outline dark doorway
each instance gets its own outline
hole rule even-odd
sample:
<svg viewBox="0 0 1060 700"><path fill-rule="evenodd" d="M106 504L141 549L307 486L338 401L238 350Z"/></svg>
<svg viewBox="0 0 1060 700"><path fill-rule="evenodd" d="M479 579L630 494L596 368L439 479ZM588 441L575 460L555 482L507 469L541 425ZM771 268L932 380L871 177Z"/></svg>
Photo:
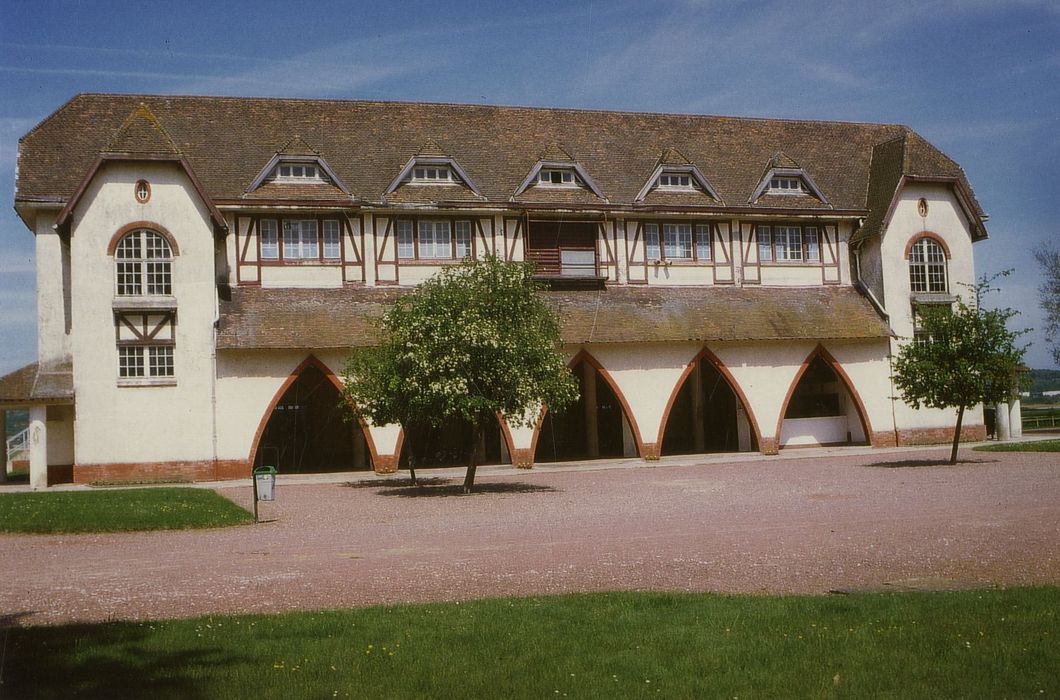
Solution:
<svg viewBox="0 0 1060 700"><path fill-rule="evenodd" d="M661 451L663 455L757 450L757 443L746 412L740 400L720 371L711 362L697 361L682 385L672 405L665 429Z"/></svg>
<svg viewBox="0 0 1060 700"><path fill-rule="evenodd" d="M579 380L579 400L563 412L548 411L543 419L535 451L535 462L548 462L636 456L637 451L631 428L620 402L608 383L593 365L583 360L572 369Z"/></svg>
<svg viewBox="0 0 1060 700"><path fill-rule="evenodd" d="M469 423L457 419L453 419L438 427L430 428L414 428L407 432L401 451L400 466L405 469L409 467L410 450L415 452L417 468L460 466L466 466L473 429ZM495 420L485 425L477 447L477 465L505 464L511 462L507 447L501 432L499 421Z"/></svg>
<svg viewBox="0 0 1060 700"><path fill-rule="evenodd" d="M809 364L792 393L784 415L781 433L781 446L832 444L867 444L860 411L843 379L823 357L817 355Z"/></svg>
<svg viewBox="0 0 1060 700"><path fill-rule="evenodd" d="M596 238L599 224L592 222L529 221L527 240L527 259L536 263L538 275L546 277L598 277L596 257Z"/></svg>
<svg viewBox="0 0 1060 700"><path fill-rule="evenodd" d="M341 395L329 377L314 364L305 367L277 403L263 431L255 459L255 466L268 465L274 466L282 473L330 472L371 469L371 459L362 428L358 423L345 421Z"/></svg>

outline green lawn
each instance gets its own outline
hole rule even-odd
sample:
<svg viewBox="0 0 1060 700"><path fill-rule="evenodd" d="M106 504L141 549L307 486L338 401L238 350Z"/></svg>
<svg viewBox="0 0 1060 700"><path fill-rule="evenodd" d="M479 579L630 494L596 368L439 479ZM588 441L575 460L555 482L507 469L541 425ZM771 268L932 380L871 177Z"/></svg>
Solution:
<svg viewBox="0 0 1060 700"><path fill-rule="evenodd" d="M99 491L74 491L39 493L14 493L0 494L0 532L41 533L73 533L204 528L238 524L253 521L252 514L211 490L188 488L142 488Z"/></svg>
<svg viewBox="0 0 1060 700"><path fill-rule="evenodd" d="M1060 588L931 593L782 597L639 593L598 594L388 607L268 616L208 617L190 620L11 629L2 688L12 697L291 698L372 697L607 697L904 697L1060 697Z"/></svg>
<svg viewBox="0 0 1060 700"><path fill-rule="evenodd" d="M1060 452L1060 440L1054 439L1052 440L1046 440L1026 442L1021 442L1001 443L974 447L973 450L977 451L1000 452Z"/></svg>

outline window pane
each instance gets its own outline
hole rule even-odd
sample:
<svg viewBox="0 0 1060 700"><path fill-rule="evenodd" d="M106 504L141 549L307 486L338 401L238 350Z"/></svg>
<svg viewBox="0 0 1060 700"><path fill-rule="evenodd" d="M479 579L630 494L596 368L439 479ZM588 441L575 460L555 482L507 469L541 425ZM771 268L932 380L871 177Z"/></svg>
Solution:
<svg viewBox="0 0 1060 700"><path fill-rule="evenodd" d="M656 224L646 224L644 228L646 251L646 257L649 262L655 260L661 259L661 254L658 227Z"/></svg>
<svg viewBox="0 0 1060 700"><path fill-rule="evenodd" d="M144 377L144 365L143 360L142 347L119 347L119 377Z"/></svg>
<svg viewBox="0 0 1060 700"><path fill-rule="evenodd" d="M667 258L672 259L690 259L692 255L691 230L691 225L687 224L664 224L664 253Z"/></svg>
<svg viewBox="0 0 1060 700"><path fill-rule="evenodd" d="M696 256L699 261L710 261L712 257L710 234L710 225L696 225Z"/></svg>
<svg viewBox="0 0 1060 700"><path fill-rule="evenodd" d="M769 227L765 226L759 226L756 228L759 252L759 261L773 261L771 242L771 232Z"/></svg>
<svg viewBox="0 0 1060 700"><path fill-rule="evenodd" d="M455 224L455 257L459 259L465 258L471 255L471 221L457 221Z"/></svg>
<svg viewBox="0 0 1060 700"><path fill-rule="evenodd" d="M338 259L341 257L340 244L341 240L340 235L340 223L336 220L324 220L323 226L324 259Z"/></svg>
<svg viewBox="0 0 1060 700"><path fill-rule="evenodd" d="M412 259L415 257L414 248L414 240L412 222L408 220L399 220L396 224L396 234L398 253L399 259Z"/></svg>
<svg viewBox="0 0 1060 700"><path fill-rule="evenodd" d="M260 235L261 255L262 259L269 260L274 260L279 258L278 229L276 220L267 219L260 221Z"/></svg>
<svg viewBox="0 0 1060 700"><path fill-rule="evenodd" d="M818 230L814 227L807 227L804 231L804 239L806 251L805 259L808 261L820 261L820 256L818 236Z"/></svg>
<svg viewBox="0 0 1060 700"><path fill-rule="evenodd" d="M303 220L301 223L301 253L303 259L314 259L319 257L318 238L317 222L314 220Z"/></svg>
<svg viewBox="0 0 1060 700"><path fill-rule="evenodd" d="M174 376L173 348L169 346L147 346L148 356L148 364L149 376L156 377L169 377Z"/></svg>

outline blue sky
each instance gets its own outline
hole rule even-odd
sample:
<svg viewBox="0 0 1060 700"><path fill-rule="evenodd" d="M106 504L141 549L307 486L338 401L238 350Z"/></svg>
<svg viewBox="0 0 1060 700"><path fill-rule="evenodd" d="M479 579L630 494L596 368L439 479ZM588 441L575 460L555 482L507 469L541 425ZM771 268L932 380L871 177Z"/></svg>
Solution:
<svg viewBox="0 0 1060 700"><path fill-rule="evenodd" d="M0 207L0 375L36 359L33 238L11 209L18 138L75 94L85 91L391 99L593 108L905 123L961 163L990 218L990 239L974 247L978 272L1015 269L994 302L1021 310L1020 326L1042 327L1036 289L1042 280L1031 251L1043 244L1060 242L1060 2L1028 0L790 2L635 1L502 3L498 2L255 3L252 11L229 9L226 3L60 2L4 0L0 12L0 188L8 204ZM1029 366L1053 367L1041 333L1032 333Z"/></svg>

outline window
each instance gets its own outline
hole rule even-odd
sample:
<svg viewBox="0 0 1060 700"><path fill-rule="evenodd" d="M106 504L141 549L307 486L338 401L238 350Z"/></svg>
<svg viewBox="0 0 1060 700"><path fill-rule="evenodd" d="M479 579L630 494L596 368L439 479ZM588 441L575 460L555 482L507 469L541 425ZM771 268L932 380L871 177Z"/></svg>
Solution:
<svg viewBox="0 0 1060 700"><path fill-rule="evenodd" d="M136 380L165 379L175 377L174 362L175 326L176 313L174 308L164 309L153 309L147 312L123 310L115 312L118 369L118 378L132 384L145 383Z"/></svg>
<svg viewBox="0 0 1060 700"><path fill-rule="evenodd" d="M289 163L282 163L277 166L275 179L282 181L303 181L310 180L317 181L322 179L317 164L313 163L302 163L293 162Z"/></svg>
<svg viewBox="0 0 1060 700"><path fill-rule="evenodd" d="M264 261L301 262L310 261L338 262L342 257L342 225L339 219L285 219L281 221L274 219L263 219L259 221L260 258Z"/></svg>
<svg viewBox="0 0 1060 700"><path fill-rule="evenodd" d="M421 219L417 220L401 219L396 222L396 235L398 258L404 260L459 260L472 255L472 222L468 220L451 220Z"/></svg>
<svg viewBox="0 0 1060 700"><path fill-rule="evenodd" d="M644 224L644 232L647 262L660 261L674 261L689 262L693 261L708 262L712 260L711 232L711 224L671 223L661 223L652 222ZM660 240L660 230L663 236Z"/></svg>
<svg viewBox="0 0 1060 700"><path fill-rule="evenodd" d="M568 169L542 169L539 173L538 178L538 182L543 185L562 186L575 186L578 184L573 171Z"/></svg>
<svg viewBox="0 0 1060 700"><path fill-rule="evenodd" d="M781 225L773 226L757 225L756 230L760 262L802 262L813 263L820 262L820 249L818 229L814 226Z"/></svg>
<svg viewBox="0 0 1060 700"><path fill-rule="evenodd" d="M317 220L283 220L283 254L285 260L302 260L319 258Z"/></svg>
<svg viewBox="0 0 1060 700"><path fill-rule="evenodd" d="M116 278L116 291L119 296L172 295L172 267L173 257L171 248L166 238L159 233L146 229L138 229L124 236L119 242L115 250Z"/></svg>
<svg viewBox="0 0 1060 700"><path fill-rule="evenodd" d="M456 179L448 166L416 166L412 172L412 182L431 184L447 184Z"/></svg>
<svg viewBox="0 0 1060 700"><path fill-rule="evenodd" d="M691 176L687 174L667 173L662 173L659 178L657 184L659 187L668 188L691 189L692 185Z"/></svg>
<svg viewBox="0 0 1060 700"><path fill-rule="evenodd" d="M769 194L803 194L803 188L801 179L797 177L774 177L770 179Z"/></svg>
<svg viewBox="0 0 1060 700"><path fill-rule="evenodd" d="M142 179L135 182L134 195L137 202L143 204L149 202L151 195L151 187L148 181Z"/></svg>
<svg viewBox="0 0 1060 700"><path fill-rule="evenodd" d="M910 285L911 291L915 293L944 293L948 291L947 274L945 253L941 245L933 239L928 237L923 237L914 243L909 254L909 263Z"/></svg>
<svg viewBox="0 0 1060 700"><path fill-rule="evenodd" d="M166 378L175 376L173 346L140 345L142 346L119 346L119 377L128 379L135 378Z"/></svg>

